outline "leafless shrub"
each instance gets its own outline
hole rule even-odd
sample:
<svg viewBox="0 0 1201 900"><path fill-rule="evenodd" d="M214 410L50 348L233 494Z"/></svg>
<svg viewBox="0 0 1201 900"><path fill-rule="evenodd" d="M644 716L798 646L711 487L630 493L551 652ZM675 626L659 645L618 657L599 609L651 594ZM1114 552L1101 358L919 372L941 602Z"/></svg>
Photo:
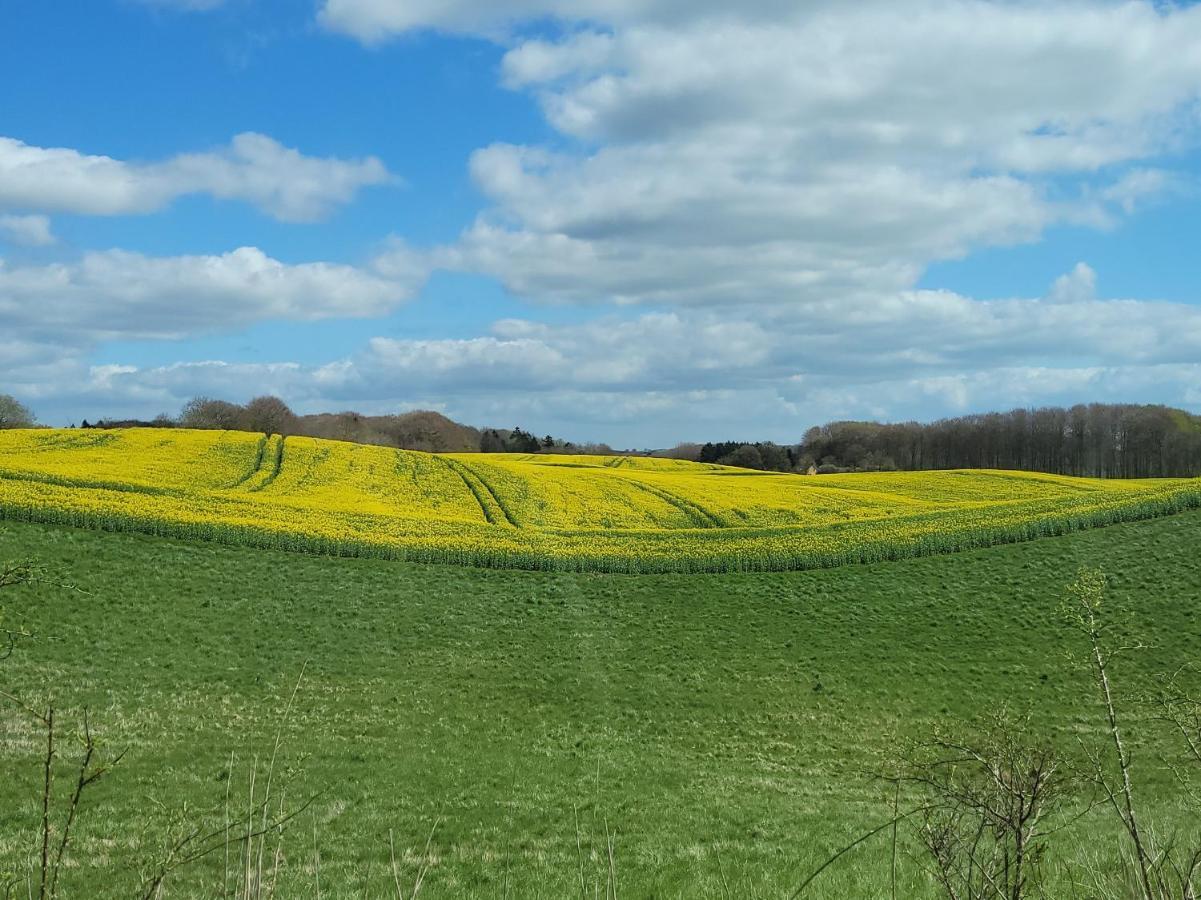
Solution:
<svg viewBox="0 0 1201 900"><path fill-rule="evenodd" d="M914 818L916 836L935 881L950 900L1017 900L1034 895L1040 886L1048 836L1062 826L1076 793L1063 758L1048 744L1029 737L1028 723L997 716L983 732L961 737L938 734L909 751L899 778L919 798L924 811Z"/></svg>

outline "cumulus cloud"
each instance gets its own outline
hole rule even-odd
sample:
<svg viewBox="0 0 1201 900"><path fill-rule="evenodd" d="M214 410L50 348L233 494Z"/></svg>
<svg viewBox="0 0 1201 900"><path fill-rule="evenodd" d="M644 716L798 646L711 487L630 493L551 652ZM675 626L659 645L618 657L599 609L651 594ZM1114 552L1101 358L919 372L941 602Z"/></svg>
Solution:
<svg viewBox="0 0 1201 900"><path fill-rule="evenodd" d="M1056 279L1046 299L1052 303L1079 303L1093 301L1096 296L1096 272L1085 263L1081 262L1076 265L1072 271Z"/></svg>
<svg viewBox="0 0 1201 900"><path fill-rule="evenodd" d="M1048 288L1046 296L983 301L944 291L907 291L855 301L731 311L702 308L628 315L604 314L581 324L553 325L522 319L499 320L486 335L457 339L374 338L357 354L321 365L198 362L154 368L110 367L91 369L78 359L50 378L64 394L172 410L196 392L245 400L246 384L277 392L302 410L353 408L375 412L431 405L473 423L522 424L548 430L574 428L576 437L659 443L681 439L744 435L794 441L813 422L842 417L924 417L1015 405L1106 400L1195 403L1201 386L1201 308L1186 304L1097 298L1095 274L1083 263Z"/></svg>
<svg viewBox="0 0 1201 900"><path fill-rule="evenodd" d="M274 319L311 320L327 318L380 317L411 296L425 276L414 262L402 271L393 260L402 251L394 249L382 270L319 262L288 265L270 257L255 247L243 247L223 255L207 256L154 257L118 250L88 253L76 262L34 266L6 266L0 259L0 315L8 335L56 339L66 346L92 345L110 339L167 339L206 333L235 331L256 322Z"/></svg>
<svg viewBox="0 0 1201 900"><path fill-rule="evenodd" d="M444 263L499 276L514 293L543 300L695 303L752 301L786 303L863 289L899 289L912 284L930 259L960 256L976 244L1009 244L1032 239L1048 224L1067 215L1030 185L1008 176L949 179L887 165L872 167L833 163L785 178L749 159L738 159L702 143L608 148L583 161L502 145L489 148L474 155L471 168L478 184L499 205L470 226Z"/></svg>
<svg viewBox="0 0 1201 900"><path fill-rule="evenodd" d="M339 206L351 201L361 188L396 182L381 161L373 156L355 160L309 157L262 134L245 133L235 136L228 146L210 151L179 155L160 162L128 162L101 155L88 155L71 148L43 148L0 136L0 208L102 215L147 213L161 209L178 197L202 192L223 199L240 199L283 221L311 221L323 218Z"/></svg>
<svg viewBox="0 0 1201 900"><path fill-rule="evenodd" d="M904 5L876 3L805 6L798 13L713 20L692 12L668 24L637 20L604 35L573 33L559 41L531 39L509 50L503 66L510 83L547 89L541 97L552 123L567 133L597 139L661 138L708 128L738 136L732 127L786 129L796 148L834 158L871 149L882 159L922 159L934 152L962 167L982 164L1020 171L1079 170L1139 156L1169 140L1182 121L1173 114L1196 97L1201 70L1195 51L1201 36L1201 11L1135 2L1016 4L968 0L920 1Z"/></svg>
<svg viewBox="0 0 1201 900"><path fill-rule="evenodd" d="M2 214L0 218L0 240L6 240L23 246L40 247L52 245L56 240L51 230L50 219L43 215L16 215Z"/></svg>
<svg viewBox="0 0 1201 900"><path fill-rule="evenodd" d="M1179 185L1176 175L1146 162L1198 142L1197 102L1201 97L1201 8L1139 2L1004 3L985 0L797 4L760 0L734 5L716 2L549 0L418 2L327 0L322 13L325 25L371 40L425 28L489 35L508 44L501 75L509 87L531 92L564 140L555 148L498 144L480 149L471 159L471 177L492 204L444 255L443 264L495 275L520 296L555 302L684 303L807 303L826 297L908 290L932 261L963 256L978 248L1034 241L1055 223L1104 227ZM563 23L557 34L524 37L520 26L550 18Z"/></svg>

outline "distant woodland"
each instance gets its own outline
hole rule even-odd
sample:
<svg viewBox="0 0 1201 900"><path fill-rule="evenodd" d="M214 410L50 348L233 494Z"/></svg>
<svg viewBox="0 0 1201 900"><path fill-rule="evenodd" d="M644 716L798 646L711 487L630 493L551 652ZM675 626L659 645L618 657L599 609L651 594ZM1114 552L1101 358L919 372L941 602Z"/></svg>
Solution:
<svg viewBox="0 0 1201 900"><path fill-rule="evenodd" d="M1125 478L1201 476L1201 417L1178 409L1154 405L1092 404L1061 408L1022 409L944 419L932 423L840 421L809 429L800 442L788 446L764 441L729 441L681 444L669 450L614 450L607 444L579 444L549 435L540 437L521 428L474 428L428 410L376 417L350 411L298 416L278 397L263 396L242 405L204 397L192 399L176 418L165 414L152 421L102 419L82 427L176 427L243 430L307 436L435 452L493 452L649 455L723 464L766 471L824 474L836 472L968 468L1008 469L1080 476ZM0 394L0 427L28 427L35 421L31 412L12 398Z"/></svg>
<svg viewBox="0 0 1201 900"><path fill-rule="evenodd" d="M282 399L272 396L260 396L243 405L206 397L197 397L187 403L177 418L163 414L151 421L101 419L95 422L83 421L83 428L176 427L209 430L238 430L329 439L431 452L581 453L609 455L616 452L605 444L577 444L547 435L539 437L521 428L477 428L456 422L436 411L414 411L398 414L373 416L351 411L302 415L295 414Z"/></svg>
<svg viewBox="0 0 1201 900"><path fill-rule="evenodd" d="M882 424L866 422L837 422L808 430L801 445L802 464L823 468L919 470L957 468L1011 469L1080 476L1132 478L1201 476L1201 417L1163 406L1089 404L1065 408L1018 409L1008 412L966 416L929 423Z"/></svg>
<svg viewBox="0 0 1201 900"><path fill-rule="evenodd" d="M844 420L809 429L800 444L784 447L768 442L730 442L680 445L659 455L773 471L790 471L822 474L853 471L912 470L983 468L1031 471L1078 476L1128 478L1201 476L1201 417L1162 405L1091 404L1062 408L1023 409L945 419L926 424L914 422L891 424Z"/></svg>

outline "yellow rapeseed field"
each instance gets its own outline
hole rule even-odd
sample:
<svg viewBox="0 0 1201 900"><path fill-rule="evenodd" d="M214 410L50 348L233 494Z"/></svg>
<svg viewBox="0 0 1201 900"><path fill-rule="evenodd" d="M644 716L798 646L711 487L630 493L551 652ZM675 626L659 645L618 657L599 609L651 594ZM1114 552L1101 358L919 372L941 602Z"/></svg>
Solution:
<svg viewBox="0 0 1201 900"><path fill-rule="evenodd" d="M1001 471L960 471L801 476L646 458L500 454L430 454L300 437L165 429L23 430L0 432L0 517L315 552L511 567L628 572L782 570L905 557L1033 538L1201 506L1201 480L1097 480Z"/></svg>

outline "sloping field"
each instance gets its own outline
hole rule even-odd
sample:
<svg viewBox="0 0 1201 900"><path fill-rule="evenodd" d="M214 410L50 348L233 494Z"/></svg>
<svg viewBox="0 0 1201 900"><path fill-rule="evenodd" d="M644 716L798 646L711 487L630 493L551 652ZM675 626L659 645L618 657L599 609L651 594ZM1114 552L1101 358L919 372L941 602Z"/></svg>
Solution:
<svg viewBox="0 0 1201 900"><path fill-rule="evenodd" d="M232 432L136 429L119 431L35 430L0 432L0 517L124 531L136 531L302 551L524 568L614 571L788 570L920 555L1032 538L1201 507L1201 480L1095 480L999 471L961 471L804 477L666 460L625 457L430 454L307 438Z"/></svg>
<svg viewBox="0 0 1201 900"><path fill-rule="evenodd" d="M84 711L101 739L104 760L128 750L119 767L84 796L58 894L63 900L142 897L152 868L186 828L215 828L247 808L251 782L283 735L274 793L293 810L314 793L319 798L280 835L283 856L270 875L275 898L395 898L390 842L410 888L432 835L432 865L419 900L555 900L604 897L613 870L621 900L784 899L838 850L893 816L893 786L878 777L909 743L1007 709L1088 772L1087 750L1103 752L1108 737L1081 636L1061 612L1064 590L1081 566L1104 566L1123 638L1155 649L1122 655L1113 670L1124 722L1134 730L1139 821L1189 847L1201 824L1179 792L1180 735L1134 698L1157 695L1163 674L1201 656L1201 510L1056 538L900 562L791 573L629 576L494 570L321 557L0 521L0 560L34 558L85 594L48 584L0 593L10 619L37 633L0 664L0 688L30 701L53 696L63 737L56 800L72 795ZM0 871L17 881L13 898L35 896L45 737L35 720L10 704L0 704ZM1070 815L1053 818L1041 898L1135 897L1118 887L1125 865L1111 811L1091 804L1084 784ZM901 828L895 858L886 831L849 852L811 884L803 900L886 900L892 896L909 900L945 897L927 871L915 822ZM169 900L238 896L240 844L230 865L221 851L173 875L161 895Z"/></svg>

